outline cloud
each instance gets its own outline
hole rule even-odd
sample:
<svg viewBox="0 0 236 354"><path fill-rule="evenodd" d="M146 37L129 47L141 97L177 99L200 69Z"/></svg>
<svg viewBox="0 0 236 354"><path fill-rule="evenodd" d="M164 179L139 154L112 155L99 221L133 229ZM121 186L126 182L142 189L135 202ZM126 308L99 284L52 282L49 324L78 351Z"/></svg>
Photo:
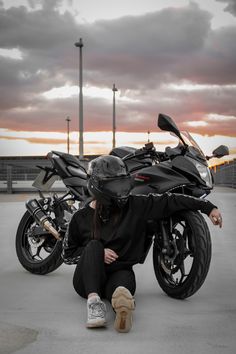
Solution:
<svg viewBox="0 0 236 354"><path fill-rule="evenodd" d="M52 139L40 138L36 138L18 137L4 136L3 139L10 140L21 140L26 141L30 143L39 144L51 144L55 145L60 144L65 144L65 139ZM75 143L74 141L73 143Z"/></svg>
<svg viewBox="0 0 236 354"><path fill-rule="evenodd" d="M228 5L225 7L225 11L227 11L236 16L236 4L235 0L216 0L216 1L225 3Z"/></svg>
<svg viewBox="0 0 236 354"><path fill-rule="evenodd" d="M56 9L61 5L62 1L63 0L49 0L51 1L43 0L28 0L28 2L29 6L33 9L36 9L37 5L41 5L43 9L47 10L45 11L50 11Z"/></svg>
<svg viewBox="0 0 236 354"><path fill-rule="evenodd" d="M88 79L106 84L117 78L121 78L120 83L121 88L138 88L143 89L156 87L160 82L172 80L179 76L179 71L183 64L182 60L197 54L200 49L204 46L204 40L210 30L210 14L201 10L193 4L188 7L179 9L170 8L157 12L135 17L128 16L120 19L109 21L99 21L92 25L85 26L85 41L92 44L89 51L87 64L91 72ZM184 76L181 72L179 77L184 78Z"/></svg>
<svg viewBox="0 0 236 354"><path fill-rule="evenodd" d="M235 61L236 47L236 27L226 27L215 30L211 29L211 15L194 4L181 8L170 8L136 17L128 16L113 20L105 20L92 23L77 23L72 13L59 11L62 1L31 1L30 6L35 11L30 11L24 6L6 9L0 6L0 48L9 49L17 48L21 55L21 60L0 56L0 121L1 127L18 130L65 131L65 119L68 115L72 118L71 129L78 130L78 98L74 96L48 100L43 94L55 88L78 85L79 50L74 47L74 43L82 36L85 44L83 49L84 67L84 85L111 88L114 81L122 95L131 99L126 101L117 99L117 129L121 131L143 131L156 129L156 120L158 112L165 112L173 117L181 127L186 127L186 121L201 121L209 114L234 116L236 107L235 98L235 89L226 87L236 82L236 65ZM112 94L110 101L97 97L84 97L85 131L110 130L112 126ZM228 120L219 123L210 120L204 130L208 134L214 134L221 129L226 134L236 134ZM184 81L202 85L201 89L193 92L173 90L169 84L181 85ZM197 132L204 131L200 125L191 128ZM213 86L209 90L204 89L204 85Z"/></svg>

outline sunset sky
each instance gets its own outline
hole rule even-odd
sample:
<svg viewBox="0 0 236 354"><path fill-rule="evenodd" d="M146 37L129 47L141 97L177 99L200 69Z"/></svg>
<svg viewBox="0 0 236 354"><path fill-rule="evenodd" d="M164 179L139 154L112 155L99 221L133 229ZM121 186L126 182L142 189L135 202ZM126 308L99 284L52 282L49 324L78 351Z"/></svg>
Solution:
<svg viewBox="0 0 236 354"><path fill-rule="evenodd" d="M220 144L227 144L230 149L230 158L236 158L236 0L176 0L121 0L114 2L107 0L94 1L88 0L27 0L0 0L0 156L31 155L44 155L52 149L66 152L66 117L70 116L71 122L70 127L71 153L78 154L78 111L79 51L73 44L82 37L85 45L83 49L84 109L84 154L97 153L108 153L112 145L112 87L114 82L118 89L116 96L117 145L129 145L140 148L146 141L150 130L150 138L159 150L163 150L166 144L170 145L177 144L173 137L161 133L157 126L157 117L160 112L171 115L181 130L189 130L207 155Z"/></svg>

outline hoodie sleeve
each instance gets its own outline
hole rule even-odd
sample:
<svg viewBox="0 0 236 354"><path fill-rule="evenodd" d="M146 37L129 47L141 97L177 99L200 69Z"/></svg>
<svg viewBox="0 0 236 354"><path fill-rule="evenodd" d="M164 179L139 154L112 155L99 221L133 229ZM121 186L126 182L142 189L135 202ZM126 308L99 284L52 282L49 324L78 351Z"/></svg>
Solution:
<svg viewBox="0 0 236 354"><path fill-rule="evenodd" d="M77 264L78 261L84 248L84 246L82 240L82 235L80 235L78 224L76 220L76 214L74 214L70 222L63 241L62 248L62 256L64 263L69 264Z"/></svg>
<svg viewBox="0 0 236 354"><path fill-rule="evenodd" d="M139 196L143 198L143 203L145 218L150 219L159 219L167 217L176 212L184 210L190 210L195 211L199 210L203 213L209 215L212 210L217 207L209 201L205 199L196 198L194 197L181 194L171 193L168 192L163 194L150 194L146 196Z"/></svg>

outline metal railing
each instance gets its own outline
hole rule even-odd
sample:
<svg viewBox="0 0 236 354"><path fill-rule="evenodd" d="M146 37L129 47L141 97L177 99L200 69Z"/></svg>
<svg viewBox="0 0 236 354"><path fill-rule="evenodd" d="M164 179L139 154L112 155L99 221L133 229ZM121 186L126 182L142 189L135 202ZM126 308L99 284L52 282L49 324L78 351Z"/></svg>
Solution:
<svg viewBox="0 0 236 354"><path fill-rule="evenodd" d="M227 187L236 188L236 159L232 160L221 165L216 166L212 168L212 172L214 177L215 183L217 185L225 186Z"/></svg>
<svg viewBox="0 0 236 354"><path fill-rule="evenodd" d="M28 192L35 191L35 188L31 185L41 170L36 165L43 166L51 166L50 161L45 158L41 157L11 157L7 158L3 156L0 160L0 192L4 192L10 194L16 192ZM66 188L62 181L57 180L53 186L53 191L65 191ZM88 161L98 156L99 155L89 155L91 156L86 156L84 161Z"/></svg>
<svg viewBox="0 0 236 354"><path fill-rule="evenodd" d="M5 168L1 168L0 177L0 192L4 192L8 193L19 192L33 191L35 189L31 186L36 177L39 173L40 170L37 168L13 166L11 165L7 165L3 167Z"/></svg>

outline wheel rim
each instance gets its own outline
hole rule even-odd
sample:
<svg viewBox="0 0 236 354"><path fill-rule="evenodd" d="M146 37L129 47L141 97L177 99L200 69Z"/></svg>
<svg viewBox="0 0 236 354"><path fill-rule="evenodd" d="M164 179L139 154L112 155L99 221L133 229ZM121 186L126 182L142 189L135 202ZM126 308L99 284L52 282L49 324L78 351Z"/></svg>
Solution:
<svg viewBox="0 0 236 354"><path fill-rule="evenodd" d="M29 216L24 228L23 232L22 243L22 251L26 260L31 263L41 263L45 261L53 252L57 244L57 240L51 235L44 230L41 236L36 235L36 231L39 231L40 226L37 224L32 216Z"/></svg>

